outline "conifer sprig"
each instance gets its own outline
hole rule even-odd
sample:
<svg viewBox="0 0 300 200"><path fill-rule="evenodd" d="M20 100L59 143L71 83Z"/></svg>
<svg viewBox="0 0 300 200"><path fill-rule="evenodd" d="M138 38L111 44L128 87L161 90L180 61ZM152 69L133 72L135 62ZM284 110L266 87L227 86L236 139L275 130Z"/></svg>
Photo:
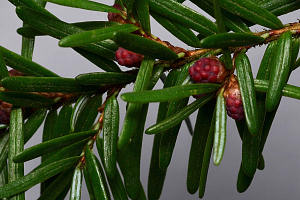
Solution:
<svg viewBox="0 0 300 200"><path fill-rule="evenodd" d="M287 84L290 74L300 66L298 55L300 44L300 23L296 22L283 25L278 16L300 9L300 0L271 0L267 2L256 0L217 0L203 1L191 0L194 4L214 18L216 23L189 7L182 4L185 0L116 0L113 6L86 0L46 0L51 3L95 12L108 12L108 21L91 21L75 23L66 23L44 8L47 1L37 0L9 0L16 8L16 14L24 23L17 31L22 37L22 50L20 55L0 46L0 77L1 81L0 102L0 198L25 199L24 192L37 184L41 185L40 199L64 199L70 189L70 200L81 200L82 179L84 178L91 199L160 199L166 174L170 164L181 124L185 120L193 137L188 165L187 180L187 191L193 195L198 189L200 198L204 197L211 155L216 166L220 164L225 150L227 114L235 119L242 142L242 158L237 180L237 190L242 193L249 187L257 169L263 170L265 162L262 153L274 118L283 95L300 100L300 86ZM102 70L92 73L83 72L74 78L60 77L46 67L32 61L35 37L49 36L58 39L60 47L69 47ZM148 180L148 194L146 195L140 180L141 151L144 133L155 134ZM195 49L190 50L175 46L151 33L150 15L176 38ZM248 49L264 44L268 45L259 69L257 77L253 78L250 62L246 54ZM160 102L156 123L145 129L149 103ZM24 150L24 145L37 131L44 121L43 142ZM23 168L27 161L37 157L43 158L41 164L25 176ZM120 131L119 100L127 101L126 115ZM260 32L251 32L250 27L255 24L263 26L268 29ZM194 128L188 117L196 110L198 114ZM133 92L123 93L121 89L134 82ZM164 88L152 90L161 78ZM117 63L135 68L129 70L122 70ZM97 147L98 157L93 150L95 143ZM18 71L8 71L7 66L12 68ZM189 104L191 97L198 99Z"/></svg>

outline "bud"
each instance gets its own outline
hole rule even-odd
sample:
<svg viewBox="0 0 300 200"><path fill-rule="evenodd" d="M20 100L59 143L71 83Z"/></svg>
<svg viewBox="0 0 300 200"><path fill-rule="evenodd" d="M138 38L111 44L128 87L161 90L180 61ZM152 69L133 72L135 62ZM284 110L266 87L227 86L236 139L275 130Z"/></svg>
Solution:
<svg viewBox="0 0 300 200"><path fill-rule="evenodd" d="M118 13L113 13L109 12L107 18L108 16L108 20L112 22L116 22L124 24L125 23L126 23L122 16ZM126 14L122 9L121 5L117 4L114 4L113 7L121 11L121 13L122 11L124 15Z"/></svg>
<svg viewBox="0 0 300 200"><path fill-rule="evenodd" d="M5 102L0 100L0 124L9 124L10 122L10 115L12 107L12 104ZM12 76L23 76L24 74L14 69L13 69L9 71L9 75Z"/></svg>
<svg viewBox="0 0 300 200"><path fill-rule="evenodd" d="M231 75L229 81L229 82L223 94L226 102L226 108L228 116L236 120L240 120L244 119L244 112L243 105L242 101L241 94L238 82L235 76L236 75Z"/></svg>
<svg viewBox="0 0 300 200"><path fill-rule="evenodd" d="M13 105L0 100L0 124L9 124L10 120L10 114L12 106Z"/></svg>
<svg viewBox="0 0 300 200"><path fill-rule="evenodd" d="M194 83L222 83L227 75L228 74L224 66L219 60L218 58L214 57L209 57L207 58L202 58L195 62L194 65L189 68L189 72L191 79Z"/></svg>
<svg viewBox="0 0 300 200"><path fill-rule="evenodd" d="M9 71L9 75L12 76L24 76L24 74L23 73L18 71L14 69L10 70Z"/></svg>
<svg viewBox="0 0 300 200"><path fill-rule="evenodd" d="M120 47L119 48L116 52L116 59L119 64L123 66L132 67L139 67L144 57L143 55L139 54L133 52Z"/></svg>

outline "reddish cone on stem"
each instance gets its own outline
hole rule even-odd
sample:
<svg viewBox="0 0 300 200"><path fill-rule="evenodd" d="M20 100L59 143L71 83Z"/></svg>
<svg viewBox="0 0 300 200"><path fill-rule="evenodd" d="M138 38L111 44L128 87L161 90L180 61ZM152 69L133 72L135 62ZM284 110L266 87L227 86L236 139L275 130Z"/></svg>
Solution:
<svg viewBox="0 0 300 200"><path fill-rule="evenodd" d="M119 64L123 66L132 67L139 67L144 57L144 56L133 52L120 47L119 48L116 52L116 59Z"/></svg>
<svg viewBox="0 0 300 200"><path fill-rule="evenodd" d="M189 68L189 73L191 78L194 83L222 83L227 75L227 72L224 66L219 60L218 58L214 57L208 57L206 58L202 58L195 62L195 64Z"/></svg>
<svg viewBox="0 0 300 200"><path fill-rule="evenodd" d="M224 92L224 96L226 103L226 108L228 116L229 116L234 119L239 121L243 119L244 119L244 111L243 106L240 89L238 83L237 79L236 79L235 75L231 75L227 87Z"/></svg>
<svg viewBox="0 0 300 200"><path fill-rule="evenodd" d="M109 12L107 18L108 16L108 21L121 23L124 24L125 22L125 21L121 15L120 13L113 13ZM121 5L117 4L114 4L113 7L119 10L124 14L126 13L124 12L123 11Z"/></svg>

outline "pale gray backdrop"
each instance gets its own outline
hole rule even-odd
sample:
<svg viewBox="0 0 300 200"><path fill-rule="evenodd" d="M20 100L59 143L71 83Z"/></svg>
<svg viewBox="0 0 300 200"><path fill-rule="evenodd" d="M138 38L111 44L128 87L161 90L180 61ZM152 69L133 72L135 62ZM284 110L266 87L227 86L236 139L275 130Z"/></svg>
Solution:
<svg viewBox="0 0 300 200"><path fill-rule="evenodd" d="M206 194L204 199L213 200L234 200L238 199L245 200L279 200L286 199L290 200L299 199L300 195L300 137L299 124L300 102L289 98L283 98L280 107L269 136L264 153L266 164L265 170L257 172L252 184L248 190L242 194L237 193L236 188L236 180L241 158L241 143L233 121L229 119L228 128L228 134L225 154L222 162L219 167L211 166L209 171ZM82 73L99 71L99 69L70 49L58 48L58 40L48 37L37 37L33 60L49 68L64 77L73 77L78 74ZM184 124L180 131L173 157L171 164L169 168L161 200L188 200L197 199L197 195L192 195L188 194L185 186L189 150L191 142L191 138ZM0 1L0 45L18 53L20 52L21 42L21 37L15 32L22 24L14 12L15 7L6 0ZM73 22L91 20L106 20L106 14L97 12L68 8L54 5L49 3L46 8L66 22ZM153 136L144 135L144 140L142 156L141 177L143 184L146 190L148 171L152 146ZM152 21L152 32L163 40L167 40L182 47L189 48L172 36L160 26L156 22ZM266 46L251 49L248 53L252 64L255 75ZM155 122L157 109L157 103L150 106L146 128ZM285 23L292 22L296 22L300 15L299 10L279 18ZM26 192L26 199L35 200L39 195L39 186L36 186ZM40 159L36 159L25 164L25 170L26 174L40 163ZM291 77L289 83L299 85L300 70L296 70ZM27 147L31 146L41 141L41 132L40 130L26 146ZM125 106L124 102L120 101L121 111L121 123L124 116ZM83 189L82 200L88 200L89 198L85 188ZM100 0L101 3L113 4L112 0ZM185 4L199 11L193 4L187 1ZM259 31L263 29L259 26L251 28L255 31ZM195 113L192 118L194 123Z"/></svg>

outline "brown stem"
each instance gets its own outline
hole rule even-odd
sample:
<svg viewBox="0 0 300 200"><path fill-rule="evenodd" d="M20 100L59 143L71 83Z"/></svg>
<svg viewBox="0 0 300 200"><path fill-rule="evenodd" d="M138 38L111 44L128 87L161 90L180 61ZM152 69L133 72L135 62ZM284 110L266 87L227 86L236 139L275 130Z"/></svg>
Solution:
<svg viewBox="0 0 300 200"><path fill-rule="evenodd" d="M210 52L215 55L222 53L222 49L204 49L186 50L180 47L174 46L170 42L166 41L162 41L161 39L154 35L148 35L143 31L141 26L138 22L134 21L134 22L127 18L123 19L116 22L123 23L128 23L133 24L140 28L139 31L135 32L137 34L141 35L141 36L157 42L169 48L177 54L184 53L184 57L173 61L157 61L154 65L165 65L169 68L166 69L179 68L185 64L193 61L206 54ZM251 46L247 46L234 48L229 48L232 53L238 51L238 52L242 49L248 49L254 47L258 45L266 44L279 38L281 34L288 31L292 31L292 34L297 37L300 35L300 25L299 21L298 22L286 24L284 28L276 30L268 30L260 32L252 33L255 35L260 36L265 38L264 42L256 44ZM127 16L126 11L122 11L126 14L123 16Z"/></svg>
<svg viewBox="0 0 300 200"><path fill-rule="evenodd" d="M256 46L270 43L272 41L276 40L284 33L288 31L291 31L293 36L298 37L300 36L300 23L291 23L287 25L284 28L276 30L271 30L259 32L254 34L258 36L264 37L266 38L263 43L258 43L254 45L250 46L237 47L233 48L229 48L232 53L240 52L241 50L245 49L247 50ZM211 52L212 55L217 55L221 53L222 53L222 49L196 49L194 50L186 51L185 53L185 57L181 59L175 61L169 62L171 61L158 61L157 60L156 65L160 65L164 64L169 66L169 70L171 68L178 68L182 66L187 63L191 62L208 53Z"/></svg>

